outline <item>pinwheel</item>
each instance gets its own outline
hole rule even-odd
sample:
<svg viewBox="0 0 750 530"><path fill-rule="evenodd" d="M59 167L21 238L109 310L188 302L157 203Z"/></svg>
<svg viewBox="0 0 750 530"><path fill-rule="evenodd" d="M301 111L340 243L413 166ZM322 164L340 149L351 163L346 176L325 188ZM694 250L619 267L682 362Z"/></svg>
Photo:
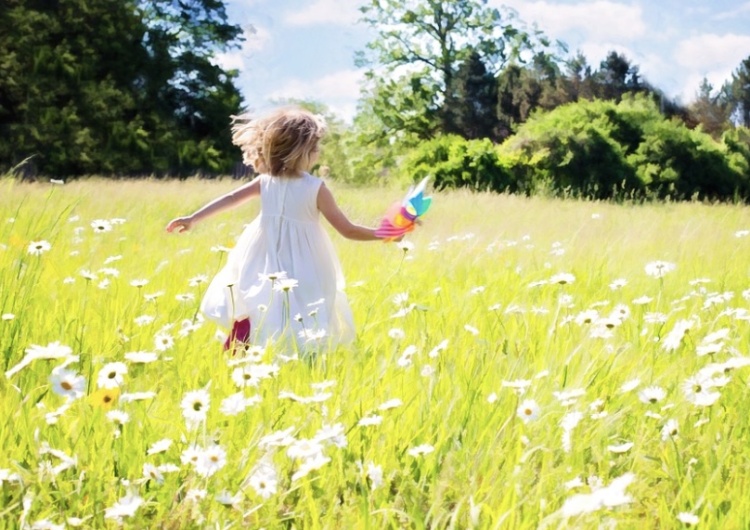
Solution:
<svg viewBox="0 0 750 530"><path fill-rule="evenodd" d="M375 233L379 237L387 241L396 239L413 230L421 217L426 213L430 206L432 201L431 197L424 197L424 191L430 176L423 179L416 187L411 188L402 201L394 203L387 211Z"/></svg>

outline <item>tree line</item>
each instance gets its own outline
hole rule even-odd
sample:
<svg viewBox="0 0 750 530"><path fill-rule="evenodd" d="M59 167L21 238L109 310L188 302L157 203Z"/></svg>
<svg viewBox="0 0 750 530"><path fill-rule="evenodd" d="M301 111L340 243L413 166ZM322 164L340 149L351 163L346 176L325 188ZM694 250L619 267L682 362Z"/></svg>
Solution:
<svg viewBox="0 0 750 530"><path fill-rule="evenodd" d="M484 0L369 0L362 8L362 22L374 28L376 36L356 57L356 64L366 69L366 81L354 123L348 126L330 115L331 133L325 141L322 159L334 178L356 182L413 178L432 164L441 167L440 185L504 191L569 190L596 196L622 192L701 196L695 182L725 182L703 195L715 198L746 192L734 175L743 175L743 153L749 150L746 129L750 124L750 57L742 62L726 83L717 89L704 80L692 105L682 105L648 82L627 57L612 50L597 66L519 20L512 11L493 8ZM215 55L240 44L243 29L228 22L223 0L6 0L0 10L0 170L4 173L24 162L45 176L229 174L241 158L229 137L229 117L242 109L243 102L235 83L238 73L216 65ZM707 172L684 186L687 169L679 170L670 155L686 157L696 148L717 153L724 162L699 165ZM596 169L602 160L611 160L614 170ZM306 103L317 111L327 112L320 104ZM627 126L609 127L610 120Z"/></svg>
<svg viewBox="0 0 750 530"><path fill-rule="evenodd" d="M224 2L217 0L3 0L0 15L0 171L7 171L23 162L42 174L65 177L88 174L122 175L216 173L229 171L237 158L229 133L229 116L241 110L243 100L235 84L237 72L223 70L213 59L217 53L239 44L243 29L228 22Z"/></svg>

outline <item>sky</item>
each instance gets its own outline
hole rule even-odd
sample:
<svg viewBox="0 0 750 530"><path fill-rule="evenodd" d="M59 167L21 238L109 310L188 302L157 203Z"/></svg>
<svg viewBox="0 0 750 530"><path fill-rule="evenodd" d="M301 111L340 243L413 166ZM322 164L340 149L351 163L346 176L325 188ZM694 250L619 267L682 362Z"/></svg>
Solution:
<svg viewBox="0 0 750 530"><path fill-rule="evenodd" d="M692 101L704 76L717 88L729 79L742 60L750 56L750 0L487 0L492 7L504 6L516 11L520 20L530 26L534 25L553 40L563 41L571 54L580 50L595 68L611 49L624 54L647 81L683 103ZM221 55L217 59L224 67L240 69L239 87L249 108L258 111L271 107L275 101L286 98L312 99L323 103L347 122L355 115L364 71L354 65L354 55L375 37L375 32L359 22L361 0L225 0L230 21L245 28L246 39L241 48Z"/></svg>

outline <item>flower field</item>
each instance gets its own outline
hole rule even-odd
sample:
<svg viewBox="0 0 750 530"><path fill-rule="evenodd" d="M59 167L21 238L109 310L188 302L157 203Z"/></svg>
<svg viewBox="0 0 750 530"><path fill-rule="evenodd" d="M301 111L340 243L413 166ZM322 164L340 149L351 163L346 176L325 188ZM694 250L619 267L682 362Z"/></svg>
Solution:
<svg viewBox="0 0 750 530"><path fill-rule="evenodd" d="M201 295L243 227L258 211L255 202L212 218L188 234L166 234L165 224L237 185L226 181L84 181L67 184L25 184L0 180L0 409L0 528L684 528L746 528L750 526L750 419L745 408L750 397L750 210L742 206L686 203L631 205L451 192L437 193L422 226L401 244L355 243L333 236L348 281L347 291L358 328L355 344L329 349L323 340L305 351L258 344L232 355L222 351L223 333L197 313ZM353 220L372 226L402 190L344 188L331 184L339 203Z"/></svg>

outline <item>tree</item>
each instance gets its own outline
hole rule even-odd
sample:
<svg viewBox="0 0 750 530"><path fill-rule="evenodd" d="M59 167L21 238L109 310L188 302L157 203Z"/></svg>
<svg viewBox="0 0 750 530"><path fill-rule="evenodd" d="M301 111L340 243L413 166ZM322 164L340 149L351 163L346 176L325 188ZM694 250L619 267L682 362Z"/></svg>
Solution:
<svg viewBox="0 0 750 530"><path fill-rule="evenodd" d="M454 78L460 65L469 59L472 53L477 53L490 72L495 73L510 59L519 57L521 51L531 49L537 44L548 45L544 39L535 40L538 34L531 35L515 27L511 15L502 15L498 9L487 7L487 0L418 0L408 3L397 0L370 0L362 9L365 21L378 32L378 36L367 45L368 52L359 54L358 65L370 67L365 76L370 82L371 99L382 98L381 90L389 85L387 78L408 90L415 77L422 79L416 89L429 92L413 96L427 105L429 112L436 117L436 123L428 120L422 129L416 131L420 138L428 138L440 131L448 131L454 128L449 110L457 97L452 91L455 86ZM373 104L372 108L378 114L383 105ZM385 90L385 98L392 97L392 93ZM395 108L396 112L406 111L406 108ZM405 78L409 81L405 83L399 81Z"/></svg>
<svg viewBox="0 0 750 530"><path fill-rule="evenodd" d="M729 108L725 101L721 96L721 93L714 94L714 89L708 79L704 77L699 88L696 99L689 107L689 115L690 125L700 125L704 131L709 134L715 139L719 139L724 131L726 131L730 125L729 118Z"/></svg>
<svg viewBox="0 0 750 530"><path fill-rule="evenodd" d="M750 127L750 55L743 60L738 68L732 75L731 81L725 86L724 90L731 107L731 115L734 122L739 125L746 127Z"/></svg>
<svg viewBox="0 0 750 530"><path fill-rule="evenodd" d="M490 138L495 140L499 140L498 121L496 110L498 91L498 84L495 76L488 72L478 52L472 52L459 68L453 81L454 85L451 90L454 100L452 105L446 108L446 112L451 114L449 120L454 132L468 139Z"/></svg>
<svg viewBox="0 0 750 530"><path fill-rule="evenodd" d="M183 173L197 170L216 171L230 167L235 156L229 138L229 115L238 111L241 103L232 72L225 72L211 63L210 55L237 42L240 30L225 23L223 2L212 0L137 2L133 0L7 0L0 12L0 131L5 141L0 146L0 172L32 156L40 173L67 176L84 174Z"/></svg>
<svg viewBox="0 0 750 530"><path fill-rule="evenodd" d="M598 96L604 99L618 101L626 92L636 92L640 91L644 88L640 79L638 66L632 65L625 56L614 51L610 51L605 59L601 61L599 70L595 73L594 77L598 87Z"/></svg>

